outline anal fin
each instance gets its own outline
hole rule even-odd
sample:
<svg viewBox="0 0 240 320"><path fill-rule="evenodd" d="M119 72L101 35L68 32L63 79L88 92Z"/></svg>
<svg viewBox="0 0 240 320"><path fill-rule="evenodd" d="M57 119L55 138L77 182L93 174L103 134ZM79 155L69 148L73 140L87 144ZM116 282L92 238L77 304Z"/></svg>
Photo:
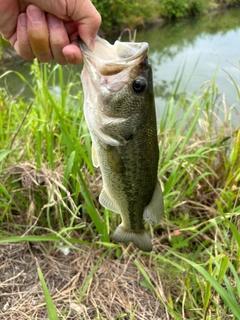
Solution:
<svg viewBox="0 0 240 320"><path fill-rule="evenodd" d="M159 180L157 180L157 181L153 195L151 200L149 204L145 207L144 212L143 218L153 224L159 223L164 213L164 204L163 199L162 192Z"/></svg>
<svg viewBox="0 0 240 320"><path fill-rule="evenodd" d="M117 207L110 198L106 192L104 188L103 188L100 194L99 199L100 204L106 208L117 213L119 213L119 209Z"/></svg>

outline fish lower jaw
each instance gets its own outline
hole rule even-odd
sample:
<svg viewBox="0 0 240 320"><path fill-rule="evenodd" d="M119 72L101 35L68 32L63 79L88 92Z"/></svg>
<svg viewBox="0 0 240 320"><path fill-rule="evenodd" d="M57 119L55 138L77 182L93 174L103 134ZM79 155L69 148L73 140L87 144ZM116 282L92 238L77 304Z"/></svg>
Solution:
<svg viewBox="0 0 240 320"><path fill-rule="evenodd" d="M144 229L142 232L136 233L138 232L129 231L124 228L122 224L118 226L113 235L113 240L116 242L126 243L130 242L134 243L137 248L143 251L147 252L151 252L152 250L152 245L150 237L146 231Z"/></svg>

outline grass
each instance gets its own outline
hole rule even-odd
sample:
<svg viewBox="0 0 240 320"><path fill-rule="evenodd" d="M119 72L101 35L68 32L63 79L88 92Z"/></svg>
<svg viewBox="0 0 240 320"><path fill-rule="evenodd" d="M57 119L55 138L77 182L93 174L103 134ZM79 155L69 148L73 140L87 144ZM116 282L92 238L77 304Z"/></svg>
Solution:
<svg viewBox="0 0 240 320"><path fill-rule="evenodd" d="M159 124L159 145L160 149L159 176L164 187L165 217L158 226L146 226L153 237L154 252L148 254L135 250L132 245L125 247L111 242L111 235L119 222L119 217L99 205L98 198L102 183L100 172L94 170L91 160L91 140L83 117L81 84L78 77L66 79L60 66L41 65L35 60L32 66L32 83L28 83L20 73L15 73L32 91L34 98L31 104L20 98L14 98L2 87L0 91L0 158L1 173L0 186L0 259L3 270L0 279L0 290L3 295L0 301L0 316L7 319L9 312L24 319L130 319L240 319L240 285L239 281L240 263L240 243L239 226L240 204L240 131L231 124L231 117L235 116L233 110L228 110L219 96L215 80L206 87L199 96L177 95L178 87L174 88ZM37 302L34 306L25 292L23 282L18 282L22 273L10 268L16 265L16 254L21 254L22 268L32 265L28 272L34 279L30 287ZM16 303L17 312L9 302L10 287L14 291L14 285L20 286L18 290L22 295ZM13 282L9 284L7 275L12 273ZM237 82L230 78L238 91ZM180 71L178 85L183 75ZM219 120L218 112L223 120Z"/></svg>
<svg viewBox="0 0 240 320"><path fill-rule="evenodd" d="M43 289L44 296L46 303L48 314L49 319L58 320L59 318L56 311L55 307L50 295L41 270L40 266L38 266L37 271L38 271L38 275L42 286L42 291Z"/></svg>

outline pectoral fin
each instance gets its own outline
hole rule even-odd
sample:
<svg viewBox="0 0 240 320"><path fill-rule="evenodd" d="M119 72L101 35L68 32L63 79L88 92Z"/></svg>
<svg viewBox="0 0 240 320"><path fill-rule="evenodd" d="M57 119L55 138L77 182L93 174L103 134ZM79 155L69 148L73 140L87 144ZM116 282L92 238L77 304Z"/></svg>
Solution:
<svg viewBox="0 0 240 320"><path fill-rule="evenodd" d="M149 204L145 207L144 212L143 218L153 224L159 223L164 213L164 206L162 192L160 184L160 183L157 179L157 181L153 195L151 200Z"/></svg>
<svg viewBox="0 0 240 320"><path fill-rule="evenodd" d="M108 209L117 213L119 213L119 210L110 198L106 192L105 189L102 189L102 190L99 197L99 201L101 204L103 206Z"/></svg>
<svg viewBox="0 0 240 320"><path fill-rule="evenodd" d="M108 137L109 145L114 146L122 146L126 144L126 142L123 136L122 135L122 128L126 128L126 123L130 120L127 118L115 118L104 115L102 115L101 122L101 130L102 132L101 137L102 141L104 141L102 138L104 135Z"/></svg>
<svg viewBox="0 0 240 320"><path fill-rule="evenodd" d="M141 124L142 117L141 114L137 113L127 118L115 118L106 116L106 115L102 116L101 121L102 121L102 125L101 129L103 134L105 134L110 137L114 140L119 142L119 145L111 143L109 143L110 145L115 146L122 146L126 145L129 140L131 140L139 128Z"/></svg>

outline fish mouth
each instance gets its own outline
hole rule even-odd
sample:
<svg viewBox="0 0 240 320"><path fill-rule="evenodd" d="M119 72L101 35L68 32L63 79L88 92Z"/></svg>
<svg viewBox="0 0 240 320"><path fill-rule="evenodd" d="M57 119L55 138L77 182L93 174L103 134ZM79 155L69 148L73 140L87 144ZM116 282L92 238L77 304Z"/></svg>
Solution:
<svg viewBox="0 0 240 320"><path fill-rule="evenodd" d="M148 43L144 42L139 43L137 42L125 42L115 41L114 45L112 45L107 41L97 36L95 40L95 47L93 51L90 51L86 44L79 38L79 45L82 52L84 63L89 73L93 76L93 67L97 73L104 76L117 74L125 69L139 64L142 59L147 56L148 50Z"/></svg>

